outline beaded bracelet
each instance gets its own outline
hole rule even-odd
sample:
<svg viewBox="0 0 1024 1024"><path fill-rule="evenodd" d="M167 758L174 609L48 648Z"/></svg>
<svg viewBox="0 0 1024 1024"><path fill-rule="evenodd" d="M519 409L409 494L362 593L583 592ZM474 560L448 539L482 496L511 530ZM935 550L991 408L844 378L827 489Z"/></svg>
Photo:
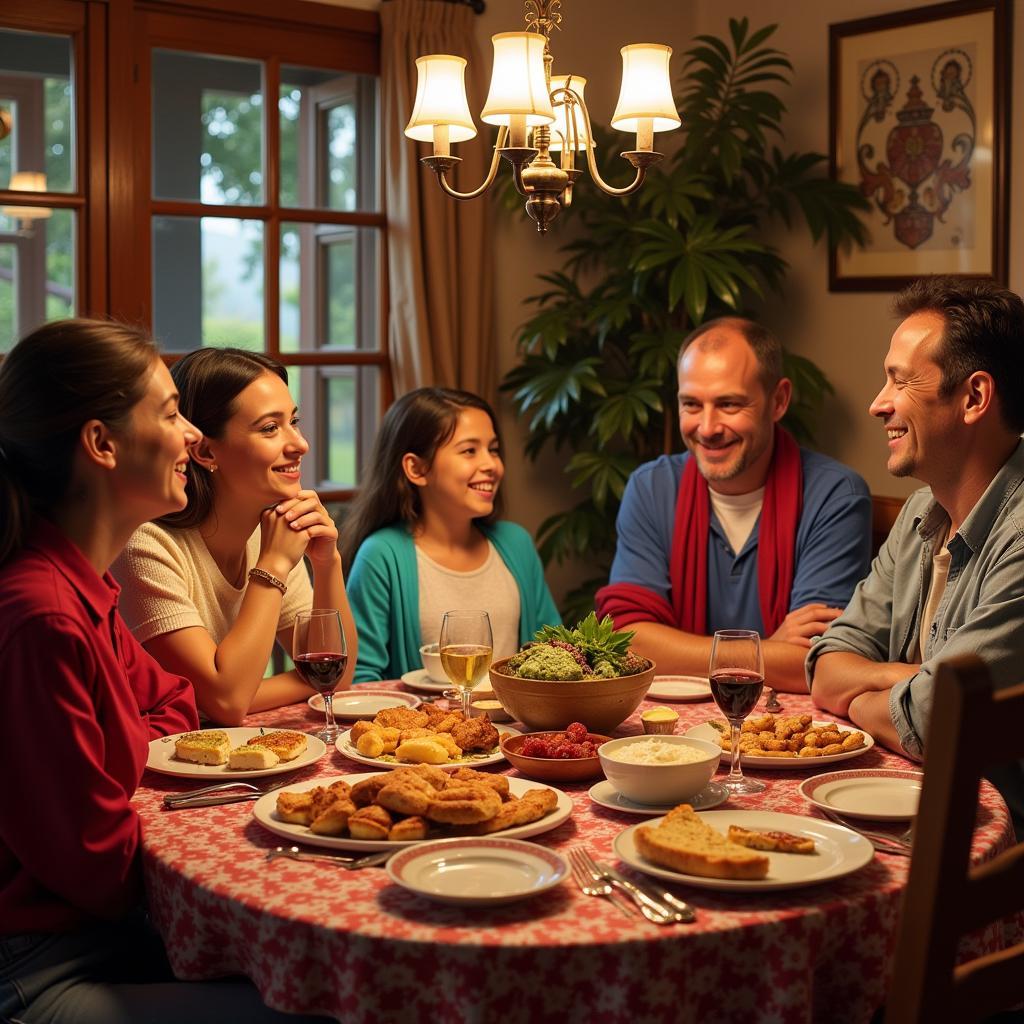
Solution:
<svg viewBox="0 0 1024 1024"><path fill-rule="evenodd" d="M251 580L255 579L268 584L276 588L281 592L282 596L286 594L287 588L285 582L267 571L257 567L250 570L247 577Z"/></svg>

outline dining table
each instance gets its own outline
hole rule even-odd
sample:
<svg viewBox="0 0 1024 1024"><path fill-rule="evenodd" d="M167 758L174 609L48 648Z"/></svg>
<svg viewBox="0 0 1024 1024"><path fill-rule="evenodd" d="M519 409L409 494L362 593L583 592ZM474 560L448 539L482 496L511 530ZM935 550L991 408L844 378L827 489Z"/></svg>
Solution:
<svg viewBox="0 0 1024 1024"><path fill-rule="evenodd" d="M878 852L855 873L806 887L777 891L719 891L671 882L666 887L696 908L695 922L660 926L580 891L570 878L540 895L503 906L455 906L438 903L393 884L380 866L350 872L335 866L266 857L283 840L257 823L248 802L182 810L165 810L164 794L205 785L147 771L133 801L142 821L144 871L149 907L177 977L188 980L243 974L252 980L268 1005L284 1011L319 1014L352 1024L428 1021L434 1024L557 1022L561 1024L635 1024L639 1022L867 1022L884 1001L909 858ZM612 842L639 818L592 802L589 782L554 783L574 804L569 820L530 841L562 853L579 844L639 882L646 876L616 859ZM824 767L808 763L781 770L745 769L767 785L759 794L729 798L722 808L777 811L819 817L798 786ZM1014 841L1008 809L995 788L982 782L972 854L974 864L991 858ZM323 723L323 713L301 704L249 716L244 724L315 732ZM990 952L1024 938L1022 923L1018 917L988 927L967 939L964 953ZM319 761L295 772L287 781L331 778L371 770L330 748ZM909 761L878 744L834 768L912 768ZM721 715L710 700L672 704L680 717L677 733ZM781 694L787 714L815 714L809 695ZM656 702L646 701L612 734L617 737L641 733L640 713ZM504 761L488 770L519 774ZM403 691L402 683L375 684Z"/></svg>

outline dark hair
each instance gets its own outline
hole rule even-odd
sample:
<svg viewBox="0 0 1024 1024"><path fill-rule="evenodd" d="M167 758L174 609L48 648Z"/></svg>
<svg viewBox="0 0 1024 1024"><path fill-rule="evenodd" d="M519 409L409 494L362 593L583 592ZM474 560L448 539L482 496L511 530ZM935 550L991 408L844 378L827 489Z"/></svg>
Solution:
<svg viewBox="0 0 1024 1024"><path fill-rule="evenodd" d="M49 512L68 492L80 430L85 423L95 418L114 428L123 427L137 402L143 397L159 351L149 335L143 330L113 321L66 319L45 324L17 343L0 365L0 564L22 548L35 516Z"/></svg>
<svg viewBox="0 0 1024 1024"><path fill-rule="evenodd" d="M729 327L738 331L753 351L760 367L760 378L765 391L770 394L783 377L782 345L776 336L766 327L750 319L731 316L724 316L705 322L692 331L684 340L680 348L677 364L691 345L714 329L721 327Z"/></svg>
<svg viewBox="0 0 1024 1024"><path fill-rule="evenodd" d="M229 347L197 349L182 357L171 369L171 375L179 392L179 411L207 437L218 439L222 437L226 425L237 409L237 396L250 384L265 373L275 374L287 384L288 374L284 366L263 354ZM186 486L187 504L186 509L160 517L157 522L165 526L182 529L195 527L205 521L213 507L214 489L210 474L193 462L189 469Z"/></svg>
<svg viewBox="0 0 1024 1024"><path fill-rule="evenodd" d="M373 531L397 522L413 525L423 513L418 488L408 480L402 467L402 458L408 453L416 454L429 468L438 450L454 435L460 411L469 408L479 409L488 415L498 435L498 423L491 406L481 397L466 391L436 387L424 387L409 392L397 400L384 416L375 441L368 474L349 510L340 532L339 545L346 570L350 568L360 545ZM492 512L479 520L486 524L500 518L502 509L500 488Z"/></svg>
<svg viewBox="0 0 1024 1024"><path fill-rule="evenodd" d="M1019 295L992 281L953 276L927 276L914 281L893 299L893 312L902 319L921 312L934 312L944 319L943 339L933 355L941 371L940 397L947 397L972 373L979 370L989 373L995 382L1001 416L1008 428L1018 435L1024 431L1024 302Z"/></svg>

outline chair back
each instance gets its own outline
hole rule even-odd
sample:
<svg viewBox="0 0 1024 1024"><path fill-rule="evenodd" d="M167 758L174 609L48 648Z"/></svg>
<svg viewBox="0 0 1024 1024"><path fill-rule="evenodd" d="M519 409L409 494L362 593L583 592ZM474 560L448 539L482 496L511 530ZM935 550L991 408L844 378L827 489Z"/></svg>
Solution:
<svg viewBox="0 0 1024 1024"><path fill-rule="evenodd" d="M876 555L890 532L905 502L904 498L893 497L872 494L872 558Z"/></svg>
<svg viewBox="0 0 1024 1024"><path fill-rule="evenodd" d="M891 987L885 1013L885 1024L906 1024L935 1021L972 1022L1018 1003L1024 996L1024 944L957 965L958 950L962 936L1024 909L1024 843L1019 843L983 865L971 867L970 854L978 804L980 780L988 768L1024 757L1024 684L994 692L990 675L981 658L965 654L938 665L934 682L936 696L928 732L924 779L914 835L913 855L899 923Z"/></svg>

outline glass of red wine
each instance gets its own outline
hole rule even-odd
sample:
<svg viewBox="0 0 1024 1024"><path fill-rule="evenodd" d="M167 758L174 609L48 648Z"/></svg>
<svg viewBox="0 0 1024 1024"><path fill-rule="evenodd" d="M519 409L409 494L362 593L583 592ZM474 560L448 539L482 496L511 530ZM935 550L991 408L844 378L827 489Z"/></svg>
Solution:
<svg viewBox="0 0 1024 1024"><path fill-rule="evenodd" d="M313 609L298 613L294 625L292 657L298 674L309 685L322 694L325 706L325 727L316 736L328 744L334 743L338 733L332 706L334 689L344 673L348 660L346 640L338 611L334 609Z"/></svg>
<svg viewBox="0 0 1024 1024"><path fill-rule="evenodd" d="M710 685L713 697L731 726L731 765L729 774L722 783L732 795L743 795L761 792L766 788L764 783L744 777L742 773L740 740L742 723L760 699L764 683L764 671L759 633L748 630L721 630L714 633L709 669Z"/></svg>

